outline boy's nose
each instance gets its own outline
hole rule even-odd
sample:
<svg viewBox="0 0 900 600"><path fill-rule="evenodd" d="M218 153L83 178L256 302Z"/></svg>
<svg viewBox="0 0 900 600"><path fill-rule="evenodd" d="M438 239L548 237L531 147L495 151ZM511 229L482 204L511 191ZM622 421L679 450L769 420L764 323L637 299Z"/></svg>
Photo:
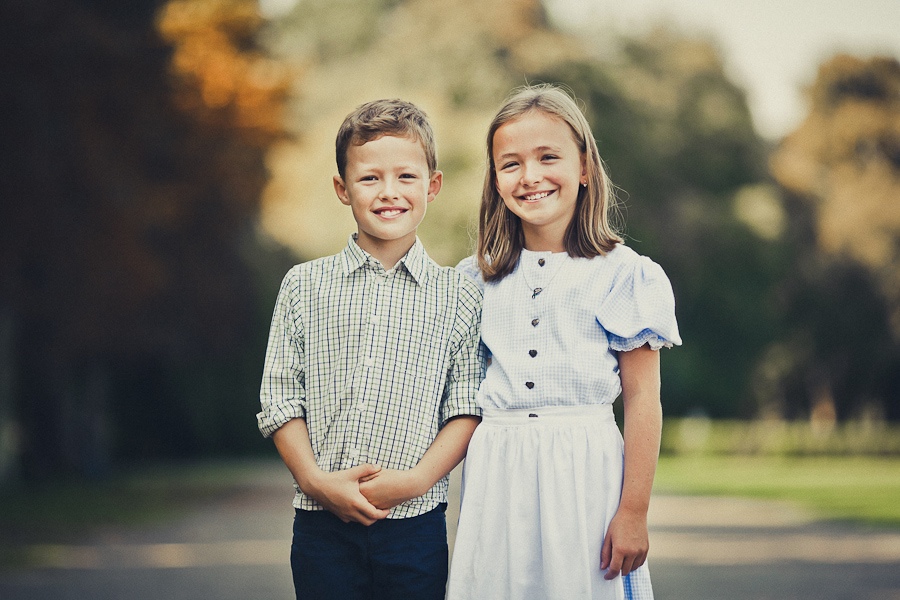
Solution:
<svg viewBox="0 0 900 600"><path fill-rule="evenodd" d="M394 183L387 179L382 187L380 192L379 197L385 199L395 199L399 197L395 183Z"/></svg>

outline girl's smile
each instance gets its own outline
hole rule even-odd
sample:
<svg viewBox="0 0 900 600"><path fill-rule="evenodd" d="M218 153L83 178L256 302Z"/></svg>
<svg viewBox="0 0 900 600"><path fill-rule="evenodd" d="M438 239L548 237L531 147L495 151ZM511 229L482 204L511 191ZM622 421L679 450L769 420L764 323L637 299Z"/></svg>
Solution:
<svg viewBox="0 0 900 600"><path fill-rule="evenodd" d="M523 197L523 201L530 202L535 202L547 197L554 192L549 191L545 192L542 192L534 194L527 195Z"/></svg>
<svg viewBox="0 0 900 600"><path fill-rule="evenodd" d="M538 109L534 109L513 120L507 122L496 130L493 140L493 154L497 190L507 208L521 219L527 249L561 251L566 230L574 215L580 187L585 177L584 158L569 126L565 122Z"/></svg>

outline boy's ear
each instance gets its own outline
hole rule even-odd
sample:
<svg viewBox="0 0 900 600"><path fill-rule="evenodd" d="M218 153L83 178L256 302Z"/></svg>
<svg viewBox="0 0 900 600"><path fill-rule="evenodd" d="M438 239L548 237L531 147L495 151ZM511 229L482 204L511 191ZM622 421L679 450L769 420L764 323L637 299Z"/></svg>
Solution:
<svg viewBox="0 0 900 600"><path fill-rule="evenodd" d="M437 170L431 175L429 185L427 199L428 203L429 202L433 201L435 197L439 192L442 186L442 172Z"/></svg>
<svg viewBox="0 0 900 600"><path fill-rule="evenodd" d="M338 174L333 177L333 183L335 191L341 203L345 205L350 205L350 199L347 193L346 185L343 180Z"/></svg>

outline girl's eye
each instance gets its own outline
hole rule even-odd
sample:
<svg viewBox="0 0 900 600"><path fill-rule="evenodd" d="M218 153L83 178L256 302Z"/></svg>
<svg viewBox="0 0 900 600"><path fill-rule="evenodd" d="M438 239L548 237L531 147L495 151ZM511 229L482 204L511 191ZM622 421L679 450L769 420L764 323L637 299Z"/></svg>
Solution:
<svg viewBox="0 0 900 600"><path fill-rule="evenodd" d="M502 170L507 170L517 165L517 163L513 162L510 162L502 164L501 169Z"/></svg>
<svg viewBox="0 0 900 600"><path fill-rule="evenodd" d="M553 160L558 159L558 156L550 154L549 154L542 156L542 160Z"/></svg>

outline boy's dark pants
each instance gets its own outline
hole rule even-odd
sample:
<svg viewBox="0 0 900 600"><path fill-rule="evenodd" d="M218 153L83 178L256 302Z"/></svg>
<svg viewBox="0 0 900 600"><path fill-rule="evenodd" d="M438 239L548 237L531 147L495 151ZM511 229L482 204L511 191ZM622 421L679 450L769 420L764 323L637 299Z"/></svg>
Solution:
<svg viewBox="0 0 900 600"><path fill-rule="evenodd" d="M382 519L368 527L358 523L344 523L330 512L296 510L291 553L291 563L297 600L379 600L383 599L426 600L440 600L444 598L448 567L448 552L445 513L446 503L420 516L403 519Z"/></svg>

